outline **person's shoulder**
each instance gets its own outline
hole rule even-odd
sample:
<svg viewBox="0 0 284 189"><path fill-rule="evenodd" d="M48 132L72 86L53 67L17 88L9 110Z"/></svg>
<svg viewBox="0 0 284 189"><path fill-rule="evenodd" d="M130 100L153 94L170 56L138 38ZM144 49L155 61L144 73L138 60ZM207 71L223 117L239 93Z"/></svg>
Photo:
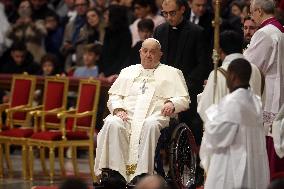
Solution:
<svg viewBox="0 0 284 189"><path fill-rule="evenodd" d="M267 25L257 30L254 35L261 38L265 37L266 38L272 38L272 36L277 35L283 35L283 34L278 28L273 25L269 24L270 25Z"/></svg>
<svg viewBox="0 0 284 189"><path fill-rule="evenodd" d="M174 67L168 65L162 64L160 64L159 67L162 71L169 72L173 72L182 73L182 71Z"/></svg>
<svg viewBox="0 0 284 189"><path fill-rule="evenodd" d="M158 31L164 30L168 28L169 26L170 25L166 22L163 23L157 26L155 30Z"/></svg>
<svg viewBox="0 0 284 189"><path fill-rule="evenodd" d="M191 30L195 32L202 32L204 29L200 26L196 24L194 24L188 21L186 21L185 28Z"/></svg>
<svg viewBox="0 0 284 189"><path fill-rule="evenodd" d="M134 64L136 65L131 65L122 69L121 72L122 73L131 71L139 69L141 66L141 64Z"/></svg>

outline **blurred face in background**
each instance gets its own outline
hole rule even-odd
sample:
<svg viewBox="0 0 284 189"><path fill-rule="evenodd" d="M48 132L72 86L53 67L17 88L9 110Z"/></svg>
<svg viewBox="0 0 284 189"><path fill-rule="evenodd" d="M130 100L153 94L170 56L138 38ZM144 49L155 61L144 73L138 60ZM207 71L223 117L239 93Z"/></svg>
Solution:
<svg viewBox="0 0 284 189"><path fill-rule="evenodd" d="M104 19L104 21L106 24L107 26L109 23L109 10L106 10L103 15Z"/></svg>
<svg viewBox="0 0 284 189"><path fill-rule="evenodd" d="M236 5L232 5L231 9L231 13L236 16L241 17L242 11L243 10L239 9L241 8Z"/></svg>
<svg viewBox="0 0 284 189"><path fill-rule="evenodd" d="M83 58L84 64L86 67L90 67L94 65L95 65L95 63L98 57L97 56L94 52L92 52L86 51L85 53L84 51Z"/></svg>
<svg viewBox="0 0 284 189"><path fill-rule="evenodd" d="M48 31L53 31L57 28L58 24L58 23L55 17L49 16L48 15L45 19L45 26Z"/></svg>
<svg viewBox="0 0 284 189"><path fill-rule="evenodd" d="M145 7L138 4L135 4L134 7L134 13L137 18L144 18L148 15L150 11L150 7L148 6Z"/></svg>
<svg viewBox="0 0 284 189"><path fill-rule="evenodd" d="M34 9L34 10L38 10L42 7L47 3L47 0L32 0L30 1Z"/></svg>
<svg viewBox="0 0 284 189"><path fill-rule="evenodd" d="M138 29L138 33L141 40L143 41L148 38L152 37L153 33L153 31L146 29L141 29L143 30Z"/></svg>
<svg viewBox="0 0 284 189"><path fill-rule="evenodd" d="M75 0L75 5L74 3L75 9L76 11L79 16L84 16L86 13L88 8L88 4L87 0Z"/></svg>
<svg viewBox="0 0 284 189"><path fill-rule="evenodd" d="M206 9L207 0L192 0L190 1L189 2L189 6L191 9L191 10L195 15L200 17L201 16L205 13Z"/></svg>
<svg viewBox="0 0 284 189"><path fill-rule="evenodd" d="M64 0L65 3L69 9L73 9L74 7L74 0Z"/></svg>
<svg viewBox="0 0 284 189"><path fill-rule="evenodd" d="M23 62L25 58L25 53L26 55L25 51L15 50L13 51L11 51L11 56L13 60L17 65L21 65Z"/></svg>
<svg viewBox="0 0 284 189"><path fill-rule="evenodd" d="M49 76L53 74L54 70L54 65L51 61L47 61L43 63L42 66L43 75L45 76Z"/></svg>
<svg viewBox="0 0 284 189"><path fill-rule="evenodd" d="M99 16L96 11L92 10L91 10L87 12L87 21L91 27L97 27L99 24L100 20Z"/></svg>
<svg viewBox="0 0 284 189"><path fill-rule="evenodd" d="M162 14L170 25L172 26L176 26L182 22L183 18L183 14L185 10L185 7L183 6L179 7L176 3L175 0L165 0L162 5Z"/></svg>
<svg viewBox="0 0 284 189"><path fill-rule="evenodd" d="M19 6L18 9L18 13L20 17L30 17L32 13L31 5L29 1L22 1Z"/></svg>

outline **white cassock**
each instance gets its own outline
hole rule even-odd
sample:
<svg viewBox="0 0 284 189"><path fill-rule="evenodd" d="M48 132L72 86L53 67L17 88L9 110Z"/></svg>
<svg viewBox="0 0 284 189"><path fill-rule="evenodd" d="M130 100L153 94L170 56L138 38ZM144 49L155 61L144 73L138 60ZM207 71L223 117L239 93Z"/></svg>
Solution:
<svg viewBox="0 0 284 189"><path fill-rule="evenodd" d="M261 70L265 77L265 85L263 105L264 115L264 124L267 132L273 121L281 106L284 102L284 35L276 26L269 24L256 31L251 40L250 44L244 53L245 58L250 62L255 65Z"/></svg>
<svg viewBox="0 0 284 189"><path fill-rule="evenodd" d="M175 68L161 64L155 69L145 69L139 64L124 68L115 82L109 90L110 95L108 105L111 114L105 118L103 127L98 135L95 164L95 174L100 176L102 168L109 168L118 172L129 182L136 176L145 173L154 173L154 157L157 142L159 138L161 129L168 126L170 118L161 115L162 108L165 102L170 101L174 104L175 110L175 114L188 109L190 100L186 84L182 72ZM123 122L120 118L112 114L115 108L122 108L126 110L129 118L128 122Z"/></svg>
<svg viewBox="0 0 284 189"><path fill-rule="evenodd" d="M283 104L279 112L273 122L272 129L272 133L274 145L275 151L277 155L281 158L283 158L284 156L284 104Z"/></svg>
<svg viewBox="0 0 284 189"><path fill-rule="evenodd" d="M207 122L205 113L206 109L210 106L215 103L217 104L225 95L229 94L229 89L227 88L226 79L224 75L219 71L217 71L217 81L215 95L215 100L213 99L214 97L214 72L213 70L210 74L203 92L202 93L198 95L200 100L199 100L198 104L197 111L204 122ZM255 65L251 64L252 68L252 72L250 81L250 85L256 95L261 96L261 74L259 70ZM237 53L232 53L234 54L227 55L223 61L222 64L221 68L222 68L227 71L228 67L233 60L240 58L244 58L243 54Z"/></svg>
<svg viewBox="0 0 284 189"><path fill-rule="evenodd" d="M205 125L205 129L200 151L201 165L204 167L207 174L205 185L205 189L232 189L237 188L266 189L269 183L269 170L265 139L265 134L262 121L262 110L260 98L254 95L250 89L246 89L240 88L223 98L218 105L215 104L211 106L206 110L206 114L208 121Z"/></svg>

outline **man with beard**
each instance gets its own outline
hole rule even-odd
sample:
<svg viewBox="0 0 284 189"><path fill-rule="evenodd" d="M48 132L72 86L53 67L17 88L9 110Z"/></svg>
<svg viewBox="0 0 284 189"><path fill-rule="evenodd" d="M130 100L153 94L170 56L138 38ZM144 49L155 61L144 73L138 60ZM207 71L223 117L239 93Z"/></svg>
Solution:
<svg viewBox="0 0 284 189"><path fill-rule="evenodd" d="M248 16L244 18L243 28L244 36L244 40L243 49L246 49L249 44L251 39L253 35L257 30L258 28L256 24L253 19L249 16Z"/></svg>

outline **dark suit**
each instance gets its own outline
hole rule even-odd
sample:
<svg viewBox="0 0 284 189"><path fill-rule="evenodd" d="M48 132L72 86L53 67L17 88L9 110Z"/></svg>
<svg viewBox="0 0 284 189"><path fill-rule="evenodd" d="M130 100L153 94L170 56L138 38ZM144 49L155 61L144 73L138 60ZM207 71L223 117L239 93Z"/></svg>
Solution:
<svg viewBox="0 0 284 189"><path fill-rule="evenodd" d="M191 98L190 111L191 112L187 112L187 115L181 116L186 119L182 120L195 127L196 123L199 127L200 125L198 115L196 111L197 102L196 101L196 97L198 93L202 92L203 88L203 82L207 77L210 70L211 65L209 63L210 58L209 56L208 49L205 48L205 43L203 33L203 29L196 25L184 20L183 22L185 22L179 33L178 41L176 45L177 48L173 62L168 62L167 58L169 53L168 49L169 39L169 35L171 27L168 23L163 23L157 27L154 33L154 37L161 43L163 55L160 61L165 64L170 65L179 69L183 72L185 78L189 89L189 93ZM198 143L201 141L201 136L195 135L199 138L196 138Z"/></svg>
<svg viewBox="0 0 284 189"><path fill-rule="evenodd" d="M213 43L214 33L214 29L212 23L212 22L214 19L214 14L210 11L212 10L207 9L203 15L199 17L199 20L198 25L202 27L204 30L204 35L206 38L206 45L211 51L213 48ZM191 15L191 8L189 11Z"/></svg>

